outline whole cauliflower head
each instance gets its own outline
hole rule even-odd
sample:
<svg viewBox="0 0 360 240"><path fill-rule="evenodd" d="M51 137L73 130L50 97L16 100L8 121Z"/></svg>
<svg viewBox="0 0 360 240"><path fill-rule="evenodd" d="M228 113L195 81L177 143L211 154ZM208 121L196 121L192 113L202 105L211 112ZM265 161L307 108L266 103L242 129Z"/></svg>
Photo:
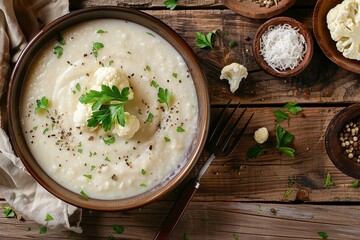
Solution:
<svg viewBox="0 0 360 240"><path fill-rule="evenodd" d="M118 87L120 91L125 87L129 87L129 83L128 78L125 74L117 70L116 68L112 67L102 67L98 69L97 69L95 73L94 74L96 78L96 82L97 86L106 85L110 87L114 86ZM130 88L129 100L133 99L133 93L131 89Z"/></svg>
<svg viewBox="0 0 360 240"><path fill-rule="evenodd" d="M331 37L336 43L337 48L346 58L360 60L360 0L345 0L340 4L339 4L330 10L327 15L327 26L330 31Z"/></svg>
<svg viewBox="0 0 360 240"><path fill-rule="evenodd" d="M263 128L259 128L256 132L255 130L254 137L255 141L260 144L261 144L267 141L267 140L269 136L269 135L268 131L266 127L261 127Z"/></svg>
<svg viewBox="0 0 360 240"><path fill-rule="evenodd" d="M226 66L222 69L220 78L221 80L225 79L228 80L228 81L230 85L230 91L233 93L237 90L242 79L247 77L248 73L247 69L243 65L236 63L230 63L232 64Z"/></svg>
<svg viewBox="0 0 360 240"><path fill-rule="evenodd" d="M112 132L117 135L126 140L132 138L134 134L138 131L140 127L140 123L137 117L128 113L129 112L125 112L125 125L124 127L117 123L116 123L114 128Z"/></svg>

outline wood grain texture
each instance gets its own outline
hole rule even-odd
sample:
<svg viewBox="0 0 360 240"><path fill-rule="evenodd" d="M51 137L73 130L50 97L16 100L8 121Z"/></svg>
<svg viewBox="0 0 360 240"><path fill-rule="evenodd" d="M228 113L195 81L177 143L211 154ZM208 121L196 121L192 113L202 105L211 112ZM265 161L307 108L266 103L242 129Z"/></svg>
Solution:
<svg viewBox="0 0 360 240"><path fill-rule="evenodd" d="M353 240L358 239L360 219L360 206L354 206L292 204L239 203L233 202L192 202L179 223L171 239L184 239L185 234L192 240L203 240L234 239L234 235L240 239L253 240L272 239L276 240L283 239L320 239L317 232L322 231L329 234L329 239L342 239ZM170 207L172 203L159 201L142 208L124 212L113 212L109 213L95 212L91 214L85 210L82 224L83 234L73 234L69 232L49 229L46 234L39 234L39 225L32 221L26 220L8 219L0 215L0 224L1 228L0 239L106 239L111 235L118 239L152 239ZM121 225L124 229L124 234L116 234L112 229L114 225ZM7 205L1 201L0 206ZM30 226L32 231L27 231Z"/></svg>

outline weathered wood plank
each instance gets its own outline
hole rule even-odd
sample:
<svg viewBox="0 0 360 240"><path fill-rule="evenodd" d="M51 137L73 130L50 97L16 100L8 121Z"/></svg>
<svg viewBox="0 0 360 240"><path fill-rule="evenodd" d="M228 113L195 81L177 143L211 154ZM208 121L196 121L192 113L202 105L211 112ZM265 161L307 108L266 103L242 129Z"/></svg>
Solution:
<svg viewBox="0 0 360 240"><path fill-rule="evenodd" d="M237 235L241 239L251 240L268 239L320 239L316 232L322 231L329 233L329 239L357 239L360 232L358 226L360 222L360 206L315 205L303 204L274 204L252 203L222 202L192 202L179 223L171 239L183 239L185 234L191 239L234 239L233 234ZM30 220L19 221L15 219L7 219L0 213L0 239L66 239L105 239L112 235L117 239L152 239L170 207L172 203L159 201L142 208L124 212L94 212L90 214L86 211L81 225L84 230L83 234L73 234L69 236L70 232L65 232L49 229L47 234L39 235L39 225ZM124 234L116 234L112 228L116 224L124 227ZM0 206L7 205L3 201ZM32 231L27 231L30 226Z"/></svg>
<svg viewBox="0 0 360 240"><path fill-rule="evenodd" d="M106 0L70 0L70 9L77 9L87 7L106 5L113 6L129 7L138 8L145 8L149 9L154 8L165 8L164 1L166 0ZM179 5L176 9L183 8L225 8L221 0L178 0ZM314 0L302 0L297 2L293 8L300 7L305 7L314 6L316 1Z"/></svg>

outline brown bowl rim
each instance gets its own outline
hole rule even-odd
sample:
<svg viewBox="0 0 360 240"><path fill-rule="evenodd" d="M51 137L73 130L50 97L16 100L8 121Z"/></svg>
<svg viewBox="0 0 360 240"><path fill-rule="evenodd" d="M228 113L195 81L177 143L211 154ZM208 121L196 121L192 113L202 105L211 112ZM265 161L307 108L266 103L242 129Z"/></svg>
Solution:
<svg viewBox="0 0 360 240"><path fill-rule="evenodd" d="M329 123L326 130L325 135L325 145L326 151L330 159L337 168L343 173L347 175L356 179L360 179L360 164L350 160L344 155L340 152L334 152L339 148L341 149L340 143L338 139L338 135L346 123L351 121L356 118L360 119L360 104L356 103L358 104L353 104L343 109L334 116ZM359 112L358 115L354 116L350 113L356 113ZM336 144L336 146L333 145Z"/></svg>
<svg viewBox="0 0 360 240"><path fill-rule="evenodd" d="M72 12L57 19L45 27L33 38L22 52L15 66L10 78L7 100L8 127L11 141L15 151L28 171L37 181L41 185L52 194L64 201L70 204L81 208L105 211L116 211L130 209L145 205L163 196L177 186L188 174L194 166L201 154L204 147L208 131L210 118L210 104L206 78L196 56L188 44L171 28L160 20L146 13L134 9L110 6L103 6L101 7L92 7ZM198 140L191 150L193 154L180 170L174 172L166 179L152 189L133 197L111 200L85 199L79 194L73 192L63 187L48 176L39 166L29 150L22 133L22 129L19 116L20 109L20 98L23 84L25 75L32 60L30 58L36 55L36 48L40 48L39 44L43 42L50 37L54 37L56 31L58 32L73 25L86 21L105 18L126 20L140 24L139 22L146 22L147 25L141 24L165 38L177 51L182 50L181 54L187 64L192 75L196 90L199 106L199 116L197 137L194 139ZM175 42L169 42L170 39Z"/></svg>
<svg viewBox="0 0 360 240"><path fill-rule="evenodd" d="M338 4L342 2L342 0L328 1L330 0L318 0L314 8L313 15L313 22L312 20L314 35L316 40L323 53L333 62L340 67L346 70L350 71L354 73L360 74L360 61L349 59L344 57L341 52L337 50L336 46L336 42L330 37L330 32L327 27L326 15L322 16L319 15L320 9L326 1L333 7ZM323 32L327 36L321 37L320 33L320 29L324 29L328 30Z"/></svg>
<svg viewBox="0 0 360 240"><path fill-rule="evenodd" d="M263 70L272 75L278 77L291 77L297 75L307 67L311 61L313 54L313 50L314 46L312 37L308 29L305 25L298 21L293 18L287 17L277 17L269 20L262 24L258 29L255 35L253 42L253 50L254 56L256 61ZM304 37L306 41L307 46L307 50L303 59L298 66L293 69L282 71L276 71L268 65L261 55L260 52L260 40L263 33L267 30L269 26L274 25L284 24L286 23L290 25L299 29L299 31Z"/></svg>

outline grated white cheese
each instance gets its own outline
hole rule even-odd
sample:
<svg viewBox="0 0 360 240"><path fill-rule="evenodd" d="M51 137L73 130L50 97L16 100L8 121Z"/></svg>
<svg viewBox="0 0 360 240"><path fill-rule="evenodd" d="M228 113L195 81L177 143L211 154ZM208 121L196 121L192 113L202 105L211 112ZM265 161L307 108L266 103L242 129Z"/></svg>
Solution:
<svg viewBox="0 0 360 240"><path fill-rule="evenodd" d="M299 30L293 27L288 24L283 24L285 25L270 26L266 32L261 36L260 43L260 52L267 64L276 71L281 71L285 70L294 69L302 61L305 54L307 50L306 43L304 36L298 32Z"/></svg>

